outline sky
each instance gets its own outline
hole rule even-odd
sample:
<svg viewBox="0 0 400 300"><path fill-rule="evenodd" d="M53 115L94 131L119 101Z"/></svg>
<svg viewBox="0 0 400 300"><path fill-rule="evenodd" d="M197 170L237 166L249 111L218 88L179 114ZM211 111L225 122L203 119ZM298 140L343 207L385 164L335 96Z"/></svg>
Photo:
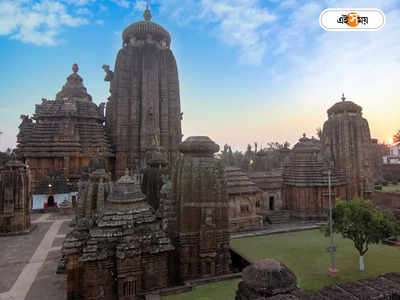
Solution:
<svg viewBox="0 0 400 300"><path fill-rule="evenodd" d="M280 0L150 0L152 20L167 29L172 37L172 50L177 60L180 83L181 105L184 116L182 123L184 138L195 135L207 135L222 147L226 143L232 145L233 150L244 150L249 142L264 146L271 141L296 143L304 132L311 137L327 118L326 110L340 100L341 95L363 107L363 116L368 120L372 136L387 143L389 139L400 127L399 101L400 97L400 0L322 0L316 1ZM71 73L72 63L78 63L85 85L97 104L105 102L109 95L109 85L104 79L103 63L114 67L116 55L122 44L122 31L132 23L143 19L144 0L0 0L0 132L0 150L15 146L21 114L32 114L42 98L53 99ZM386 21L384 28L376 32L326 32L319 26L319 15L325 8L379 8L385 13Z"/></svg>

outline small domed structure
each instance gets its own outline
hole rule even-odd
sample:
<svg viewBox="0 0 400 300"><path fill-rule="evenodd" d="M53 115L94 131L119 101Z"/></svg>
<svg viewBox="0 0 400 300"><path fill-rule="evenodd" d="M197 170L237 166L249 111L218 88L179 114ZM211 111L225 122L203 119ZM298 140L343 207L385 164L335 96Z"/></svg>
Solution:
<svg viewBox="0 0 400 300"><path fill-rule="evenodd" d="M284 264L274 259L265 259L256 262L245 268L242 272L242 280L239 285L236 295L236 300L255 299L263 297L270 297L274 295L289 293L297 288L297 279L295 274Z"/></svg>
<svg viewBox="0 0 400 300"><path fill-rule="evenodd" d="M107 208L119 209L126 208L132 208L147 207L148 203L145 201L146 197L141 191L139 185L135 181L133 177L129 176L128 171L126 171L126 174L119 179L113 187L112 192L109 196L107 200Z"/></svg>
<svg viewBox="0 0 400 300"><path fill-rule="evenodd" d="M206 136L192 136L187 139L182 143L179 146L179 150L183 153L190 153L198 155L200 154L211 155L219 151L219 146L208 137Z"/></svg>

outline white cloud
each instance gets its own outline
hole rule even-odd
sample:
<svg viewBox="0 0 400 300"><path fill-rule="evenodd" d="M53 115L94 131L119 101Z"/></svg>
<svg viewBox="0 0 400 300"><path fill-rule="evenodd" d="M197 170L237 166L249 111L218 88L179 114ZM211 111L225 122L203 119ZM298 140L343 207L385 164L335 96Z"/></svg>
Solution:
<svg viewBox="0 0 400 300"><path fill-rule="evenodd" d="M100 19L98 20L97 20L94 22L98 25L104 25L104 20Z"/></svg>
<svg viewBox="0 0 400 300"><path fill-rule="evenodd" d="M104 12L108 11L108 7L102 4L98 4L100 5L98 7L100 12Z"/></svg>
<svg viewBox="0 0 400 300"><path fill-rule="evenodd" d="M96 2L96 0L64 0L62 1L68 4L79 6L85 6L92 3Z"/></svg>
<svg viewBox="0 0 400 300"><path fill-rule="evenodd" d="M68 11L66 6L60 2L49 0L42 0L38 2L27 0L16 1L6 0L0 1L0 35L11 35L11 38L19 40L26 43L30 43L38 45L55 45L60 31L63 27L75 27L87 24L87 19L71 15Z"/></svg>
<svg viewBox="0 0 400 300"><path fill-rule="evenodd" d="M280 7L285 8L292 8L296 6L297 6L297 4L296 0L285 0L281 2Z"/></svg>
<svg viewBox="0 0 400 300"><path fill-rule="evenodd" d="M121 7L125 8L129 8L130 6L130 2L127 0L109 0L112 2L116 4Z"/></svg>
<svg viewBox="0 0 400 300"><path fill-rule="evenodd" d="M134 10L142 12L146 9L146 1L144 0L138 0L135 2L134 9Z"/></svg>
<svg viewBox="0 0 400 300"><path fill-rule="evenodd" d="M235 47L239 50L240 61L245 64L260 65L266 52L268 45L265 37L268 33L268 25L272 23L277 18L266 8L261 6L261 0L203 0L199 1L193 0L168 0L159 2L161 6L161 11L173 16L179 23L184 25L191 22L202 22L213 25L215 29L214 33L221 41L230 46Z"/></svg>
<svg viewBox="0 0 400 300"><path fill-rule="evenodd" d="M81 7L76 9L76 14L81 15L83 15L92 16L92 12L87 8L85 7Z"/></svg>
<svg viewBox="0 0 400 300"><path fill-rule="evenodd" d="M219 22L218 29L220 39L232 46L238 46L240 50L240 60L245 63L259 65L263 59L267 46L267 44L263 36L267 31L265 26L276 19L275 15L270 14L268 10L256 6L256 1L244 1L240 0L232 1L223 1L203 0L202 3L203 8L202 15Z"/></svg>

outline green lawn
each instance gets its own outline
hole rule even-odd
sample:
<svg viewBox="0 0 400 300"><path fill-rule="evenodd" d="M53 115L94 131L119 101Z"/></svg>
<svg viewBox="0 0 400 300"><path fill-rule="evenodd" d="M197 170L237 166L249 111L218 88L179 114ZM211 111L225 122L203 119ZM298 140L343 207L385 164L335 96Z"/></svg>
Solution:
<svg viewBox="0 0 400 300"><path fill-rule="evenodd" d="M391 185L383 186L382 187L382 191L386 192L399 191L400 191L400 184L395 185L389 184Z"/></svg>
<svg viewBox="0 0 400 300"><path fill-rule="evenodd" d="M330 263L330 258L325 249L329 244L329 238L324 237L322 233L318 230L313 230L275 235L238 239L233 239L231 242L232 247L236 249L252 260L258 260L264 258L274 258L281 261L294 271L297 276L300 287L307 289L319 289L327 285L340 281L353 281L380 274L400 270L400 249L384 245L370 245L369 250L365 256L365 272L359 272L359 259L358 252L354 249L353 244L350 240L345 240L339 235L335 235L335 243L337 250L335 257L337 267L340 271L338 278L331 278L327 273Z"/></svg>
<svg viewBox="0 0 400 300"><path fill-rule="evenodd" d="M335 245L337 246L336 259L337 266L340 271L339 277L335 279L328 276L327 272L330 263L329 256L325 249L329 244L329 240L318 230L273 235L238 239L231 240L231 246L245 255L253 261L265 258L274 258L283 262L297 274L299 286L305 289L319 289L327 285L340 281L352 281L389 272L400 271L400 249L383 245L372 245L366 255L365 260L366 271L362 272L358 271L359 265L359 259L358 254L354 248L351 241L342 239L339 235L335 235ZM225 300L233 299L236 291L238 280L229 280L196 287L192 292L162 298L169 300Z"/></svg>
<svg viewBox="0 0 400 300"><path fill-rule="evenodd" d="M193 289L193 291L181 294L168 296L163 298L163 300L229 300L233 300L235 297L237 286L240 279L234 279L228 280L198 286Z"/></svg>

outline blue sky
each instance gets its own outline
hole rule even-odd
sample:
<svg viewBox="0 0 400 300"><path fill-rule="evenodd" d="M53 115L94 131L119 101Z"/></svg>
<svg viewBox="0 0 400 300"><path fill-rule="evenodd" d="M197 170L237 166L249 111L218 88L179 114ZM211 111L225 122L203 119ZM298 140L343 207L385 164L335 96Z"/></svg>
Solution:
<svg viewBox="0 0 400 300"><path fill-rule="evenodd" d="M257 142L264 145L269 141L288 141L294 144L304 131L311 136L326 119L326 110L340 99L342 91L351 100L364 107L364 116L369 120L372 136L387 142L390 136L399 129L400 63L400 0L333 1L265 0L154 0L150 2L154 21L165 27L172 35L172 48L177 60L180 80L182 109L184 113L183 130L185 137L193 135L208 135L221 145L228 142L236 149L244 149L247 143ZM33 114L35 105L41 102L41 98L53 99L64 83L73 63L78 62L85 85L96 103L104 102L109 95L101 66L108 63L113 70L116 54L121 46L121 32L130 24L142 19L145 2L132 0L0 0L0 92L0 149L15 145L20 114ZM381 8L386 16L386 26L378 32L325 32L317 22L323 9L336 7Z"/></svg>

